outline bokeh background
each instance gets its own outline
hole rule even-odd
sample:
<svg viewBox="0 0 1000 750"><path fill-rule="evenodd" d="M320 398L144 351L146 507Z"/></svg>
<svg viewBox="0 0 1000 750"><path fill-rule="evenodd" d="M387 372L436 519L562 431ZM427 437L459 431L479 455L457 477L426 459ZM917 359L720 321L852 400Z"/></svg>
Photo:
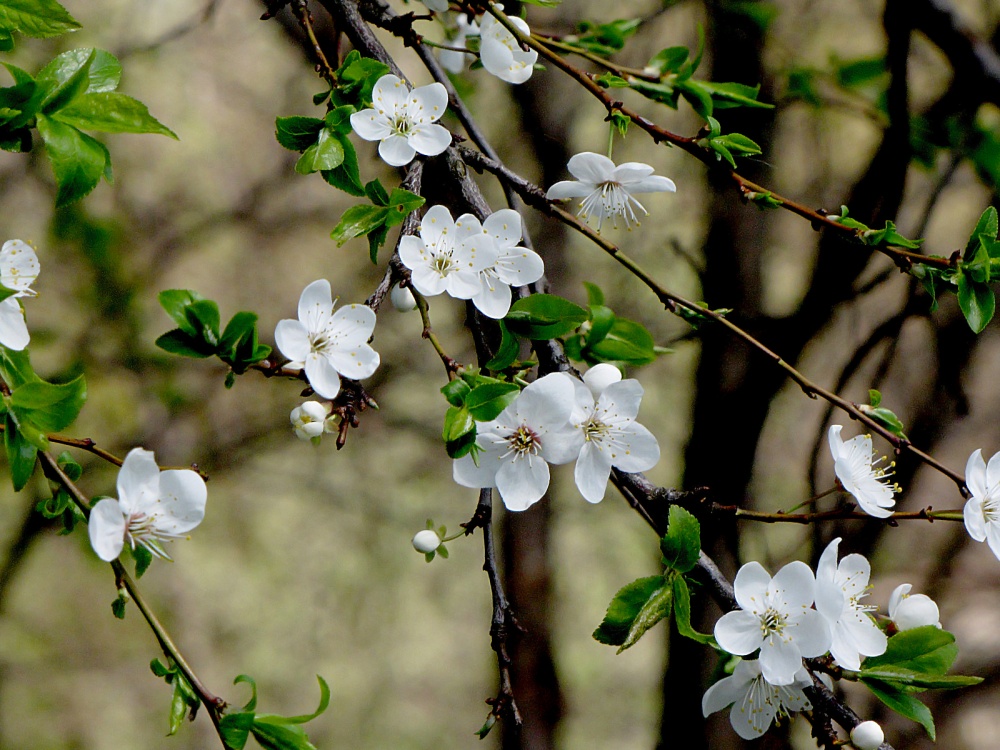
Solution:
<svg viewBox="0 0 1000 750"><path fill-rule="evenodd" d="M0 155L2 237L33 240L43 270L27 307L35 367L49 380L86 373L90 399L73 431L122 456L134 445L154 450L161 465L197 464L210 475L208 516L189 542L174 544L175 564L156 562L140 584L204 683L238 707L249 695L231 680L243 672L257 679L262 711L299 715L313 710L319 673L333 689L331 709L306 727L317 748L462 748L500 745L500 731L483 742L475 736L496 690L495 659L489 647L490 602L479 537L449 543L450 559L426 564L408 542L428 517L455 530L475 508L476 494L454 485L440 439L443 373L414 316L383 309L373 342L384 363L367 385L382 409L365 413L342 451L298 442L288 424L302 384L249 373L227 391L219 364L168 357L152 341L173 326L155 299L162 289L191 288L220 303L224 320L240 309L255 311L268 344L278 319L294 317L299 291L312 280L327 277L342 302L362 302L382 277L361 239L337 248L328 235L352 199L292 169L296 158L274 141L275 116L318 114L310 99L322 86L288 12L261 23L262 4L233 0L67 0L83 30L48 42L24 39L5 60L34 71L62 49L96 45L119 55L125 70L122 87L181 137L109 136L116 178L76 206L53 212L53 177L42 152ZM664 46L695 46L700 23L710 44L700 77L757 84L774 111L722 112L725 130L745 132L764 146L764 157L745 163L746 174L803 203L897 225L939 256L959 250L998 186L1000 110L988 77L979 77L920 14L925 3L800 0L742 3L567 0L558 9L529 8L531 28L566 34L581 20L646 19L620 60L638 68ZM929 298L885 259L817 235L801 218L744 205L698 163L635 132L615 148L615 159L647 161L678 184L676 195L649 195L642 227L605 231L671 289L723 308L818 382L860 402L877 386L917 443L959 471L973 449L1000 450L997 326L973 338L950 296L931 314ZM511 594L530 632L518 643L521 708L530 722L519 748L738 747L724 716L704 725L698 719L702 685L716 665L709 655L659 628L621 656L590 638L617 588L660 569L655 536L613 491L596 507L582 501L563 466L546 501L501 527ZM65 538L30 510L47 489L39 477L20 493L0 493L0 749L208 748L219 745L205 716L166 739L170 689L148 670L157 644L133 606L123 622L113 618L114 576L90 551L83 529ZM600 284L617 313L643 322L670 353L634 373L647 389L639 419L657 434L664 458L647 476L665 487L711 486L720 501L771 510L791 507L833 483L824 441L829 412L781 379L768 363L709 329L702 340L596 248L533 216L527 221L556 293L584 302L583 280ZM955 524L852 524L835 529L726 527L708 541L727 571L751 557L774 569L791 558L813 560L832 536L845 536L841 550L866 552L877 570L870 601L885 610L890 590L903 581L938 598L944 625L958 636L961 671L987 677L981 688L928 697L938 719L940 748L995 748L996 684L1000 671L1000 562ZM553 70L516 89L474 70L458 83L506 163L539 184L563 179L569 154L606 148L604 112ZM961 499L947 479L900 458L901 509L960 507ZM474 356L458 302L436 297L431 319L450 354L466 362ZM991 51L1000 9L994 0L955 0L952 15ZM864 694L851 694L857 712L884 720L896 748L930 747L918 727L889 718ZM676 133L694 134L701 122L684 104L677 112L634 98L627 101ZM115 469L79 453L90 495L114 494ZM396 182L369 144L357 142L364 177ZM411 51L383 36L405 71L419 84L429 80ZM805 721L766 746L811 747ZM853 79L842 71L857 60L875 61L873 75ZM328 15L314 3L317 26L332 50ZM498 188L484 177L480 184L496 209L502 205ZM702 612L706 630L718 612ZM816 96L804 102L802 80Z"/></svg>

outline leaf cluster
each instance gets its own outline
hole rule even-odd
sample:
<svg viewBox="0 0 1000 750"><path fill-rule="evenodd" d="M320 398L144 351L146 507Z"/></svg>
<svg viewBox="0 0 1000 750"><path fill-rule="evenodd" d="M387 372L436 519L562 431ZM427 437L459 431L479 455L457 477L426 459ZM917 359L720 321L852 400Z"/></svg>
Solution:
<svg viewBox="0 0 1000 750"><path fill-rule="evenodd" d="M321 693L320 701L316 710L311 714L287 717L274 714L256 713L257 689L255 681L249 676L244 674L236 677L233 684L246 683L251 686L252 694L250 700L240 711L224 715L219 722L220 733L227 747L233 750L243 750L251 734L259 745L267 750L316 750L301 725L315 719L327 710L330 700L330 690L324 679L317 675Z"/></svg>
<svg viewBox="0 0 1000 750"><path fill-rule="evenodd" d="M364 235L368 237L370 257L373 264L377 263L377 252L385 242L390 229L403 223L407 216L425 203L425 198L402 188L394 188L391 193L387 193L379 180L375 179L364 186L363 192L372 203L353 206L345 212L331 234L331 238L341 246L351 239Z"/></svg>
<svg viewBox="0 0 1000 750"><path fill-rule="evenodd" d="M176 665L166 666L158 659L153 659L150 664L152 672L174 688L169 711L169 724L168 737L176 734L186 716L193 721L200 706L200 700L189 681Z"/></svg>

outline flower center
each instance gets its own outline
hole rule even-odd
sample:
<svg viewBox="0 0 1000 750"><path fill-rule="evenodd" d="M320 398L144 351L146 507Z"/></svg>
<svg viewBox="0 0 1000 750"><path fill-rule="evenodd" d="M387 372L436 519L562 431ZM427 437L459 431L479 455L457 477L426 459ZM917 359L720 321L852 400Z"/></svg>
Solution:
<svg viewBox="0 0 1000 750"><path fill-rule="evenodd" d="M390 126L394 134L404 137L408 137L413 131L415 124L406 113L401 115L397 115L390 120Z"/></svg>
<svg viewBox="0 0 1000 750"><path fill-rule="evenodd" d="M506 437L506 442L509 450L501 457L504 458L514 453L515 460L526 457L530 460L532 456L536 456L540 452L541 446L541 442L536 432L526 425L523 424L512 433Z"/></svg>
<svg viewBox="0 0 1000 750"><path fill-rule="evenodd" d="M762 634L766 637L773 633L780 636L784 629L787 623L787 615L773 608L768 608L760 617L760 625Z"/></svg>
<svg viewBox="0 0 1000 750"><path fill-rule="evenodd" d="M592 441L600 442L608 437L611 429L610 426L595 418L591 418L584 428L584 432L585 440L589 442Z"/></svg>
<svg viewBox="0 0 1000 750"><path fill-rule="evenodd" d="M435 255L430 265L432 270L438 273L441 277L445 277L454 270L457 266L450 252L438 255Z"/></svg>
<svg viewBox="0 0 1000 750"><path fill-rule="evenodd" d="M161 542L174 540L184 535L178 534L173 534L164 530L160 525L160 514L148 514L140 511L132 514L128 517L124 534L125 540L134 550L137 544L149 550L153 555L167 560L171 559L161 546Z"/></svg>

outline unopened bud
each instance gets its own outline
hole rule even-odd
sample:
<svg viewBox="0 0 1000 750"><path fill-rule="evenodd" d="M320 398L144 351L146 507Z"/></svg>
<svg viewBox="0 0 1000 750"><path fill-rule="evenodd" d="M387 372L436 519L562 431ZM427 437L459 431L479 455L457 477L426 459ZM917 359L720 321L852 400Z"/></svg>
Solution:
<svg viewBox="0 0 1000 750"><path fill-rule="evenodd" d="M391 303L396 310L400 312L409 312L417 309L417 303L410 289L396 285L391 289L390 296Z"/></svg>
<svg viewBox="0 0 1000 750"><path fill-rule="evenodd" d="M850 735L852 744L859 750L876 750L884 741L884 734L882 729L878 723L874 721L864 721L852 729Z"/></svg>
<svg viewBox="0 0 1000 750"><path fill-rule="evenodd" d="M290 418L296 436L306 442L323 434L328 413L324 405L315 401L307 401L291 411Z"/></svg>
<svg viewBox="0 0 1000 750"><path fill-rule="evenodd" d="M413 547L419 552L425 554L436 551L440 546L442 541L438 534L429 528L416 533L412 540Z"/></svg>

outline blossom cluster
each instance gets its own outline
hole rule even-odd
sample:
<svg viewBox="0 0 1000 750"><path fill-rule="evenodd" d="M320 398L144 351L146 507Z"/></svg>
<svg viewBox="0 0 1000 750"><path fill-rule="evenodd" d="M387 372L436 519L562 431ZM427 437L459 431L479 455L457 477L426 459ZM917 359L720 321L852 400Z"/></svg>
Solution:
<svg viewBox="0 0 1000 750"><path fill-rule="evenodd" d="M883 655L887 647L887 636L872 617L873 606L861 602L869 594L870 563L860 554L850 554L838 561L840 538L834 539L824 550L815 573L804 563L796 561L786 565L772 578L758 562L749 562L740 569L734 581L734 595L738 608L724 615L715 625L715 637L720 647L731 654L744 657L758 652L757 658L740 661L732 675L711 686L702 699L705 716L731 705L730 722L739 735L747 740L761 736L775 718L812 707L802 689L813 684L803 665L803 659L829 654L840 668L857 671L864 657ZM923 594L909 596L910 584L901 584L890 596L889 619L898 631L932 624L940 628L937 605Z"/></svg>
<svg viewBox="0 0 1000 750"><path fill-rule="evenodd" d="M559 465L576 460L575 477L577 487L586 500L593 503L602 501L612 467L627 472L646 471L659 460L659 446L654 436L635 420L644 391L635 379L621 379L621 373L611 364L598 364L586 373L582 382L563 372L548 374L529 384L495 420L479 425L475 452L453 461L453 477L458 484L472 488L496 488L506 508L513 511L525 510L539 500L548 488L550 477L549 464Z"/></svg>

